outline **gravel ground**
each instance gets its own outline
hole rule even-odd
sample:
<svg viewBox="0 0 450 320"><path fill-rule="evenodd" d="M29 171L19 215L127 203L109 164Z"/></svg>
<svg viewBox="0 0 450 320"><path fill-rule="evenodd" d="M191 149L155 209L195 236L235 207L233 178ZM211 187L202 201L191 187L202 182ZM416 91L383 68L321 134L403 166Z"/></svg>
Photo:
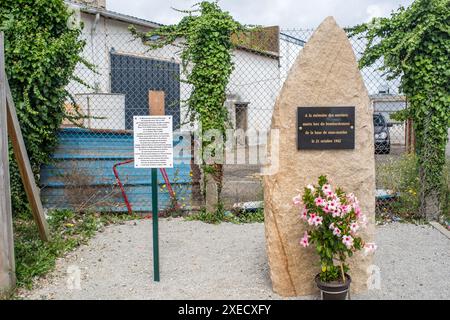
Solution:
<svg viewBox="0 0 450 320"><path fill-rule="evenodd" d="M152 282L152 271L151 220L143 220L109 227L90 241L89 245L81 247L58 261L56 270L47 277L38 281L34 290L21 292L22 297L28 299L280 299L272 292L265 251L264 228L263 224L236 225L232 224L210 225L199 222L188 222L181 219L163 220L160 225L161 282ZM448 299L450 295L450 240L431 227L397 223L378 227L377 240L379 247L374 260L381 273L381 289L375 289L361 295L353 295L352 299ZM67 271L69 266L78 266L81 271L81 290L68 290L67 285Z"/></svg>

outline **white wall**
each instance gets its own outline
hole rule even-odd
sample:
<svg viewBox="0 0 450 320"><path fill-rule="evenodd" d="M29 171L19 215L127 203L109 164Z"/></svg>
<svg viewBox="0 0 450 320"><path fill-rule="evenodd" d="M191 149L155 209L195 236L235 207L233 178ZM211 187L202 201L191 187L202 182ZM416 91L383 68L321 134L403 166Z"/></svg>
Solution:
<svg viewBox="0 0 450 320"><path fill-rule="evenodd" d="M227 92L230 95L236 96L236 102L249 102L248 109L248 129L263 131L267 131L270 127L274 104L280 89L280 72L278 59L271 56L256 54L242 50L235 50L233 60L235 64L235 69L230 78L230 82Z"/></svg>
<svg viewBox="0 0 450 320"><path fill-rule="evenodd" d="M77 66L75 74L96 89L92 89L74 82L69 83L69 91L73 94L82 94L95 92L106 93L111 93L110 76L110 52L112 48L118 53L133 55L155 59L171 61L180 63L180 48L172 45L159 49L149 51L147 46L143 45L141 41L134 39L128 30L129 24L114 20L101 17L94 30L93 28L95 16L90 14L81 13L81 18L84 23L84 31L83 36L87 43L83 55L90 62L97 66L97 74L81 66ZM239 97L240 102L250 102L248 112L248 127L258 130L269 130L274 103L279 91L281 82L279 63L278 59L241 50L235 50L233 60L235 64L235 69L231 76L230 83L227 93ZM189 85L181 82L180 87L181 100L185 100L189 97L191 90ZM186 107L181 105L181 123L186 122ZM107 108L107 104L98 104L95 108ZM181 130L187 130L191 127L185 124ZM99 112L104 114L110 111L105 110Z"/></svg>
<svg viewBox="0 0 450 320"><path fill-rule="evenodd" d="M303 48L301 45L286 41L281 38L280 41L280 52L281 60L280 58L281 78L281 82L284 83L290 70L297 58Z"/></svg>
<svg viewBox="0 0 450 320"><path fill-rule="evenodd" d="M125 130L125 96L120 94L75 94L75 100L80 107L81 114L90 117L83 120L83 126L90 129L115 130Z"/></svg>

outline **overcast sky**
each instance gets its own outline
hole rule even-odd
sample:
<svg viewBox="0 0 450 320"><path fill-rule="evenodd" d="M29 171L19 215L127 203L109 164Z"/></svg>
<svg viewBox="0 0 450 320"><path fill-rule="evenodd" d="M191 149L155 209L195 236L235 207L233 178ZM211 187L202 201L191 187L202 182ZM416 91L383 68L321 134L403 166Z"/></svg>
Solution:
<svg viewBox="0 0 450 320"><path fill-rule="evenodd" d="M315 28L326 16L333 15L341 26L350 26L367 21L373 17L388 16L392 10L397 9L400 5L407 6L414 0L220 0L221 7L228 11L239 21L245 24L266 25L278 25L284 28ZM187 9L201 0L107 0L107 9L165 24L172 24L179 21L181 14L172 10L171 6L180 9Z"/></svg>

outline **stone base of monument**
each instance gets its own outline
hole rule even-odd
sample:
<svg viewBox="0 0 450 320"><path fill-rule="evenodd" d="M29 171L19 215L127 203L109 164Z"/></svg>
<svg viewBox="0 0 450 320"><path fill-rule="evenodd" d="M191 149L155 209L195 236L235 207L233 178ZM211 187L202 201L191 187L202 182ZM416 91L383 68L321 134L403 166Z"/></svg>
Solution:
<svg viewBox="0 0 450 320"><path fill-rule="evenodd" d="M322 300L343 300L350 299L350 291L351 277L347 274L345 274L346 280L345 282L323 282L320 280L320 276L319 274L315 277L315 281L321 293Z"/></svg>

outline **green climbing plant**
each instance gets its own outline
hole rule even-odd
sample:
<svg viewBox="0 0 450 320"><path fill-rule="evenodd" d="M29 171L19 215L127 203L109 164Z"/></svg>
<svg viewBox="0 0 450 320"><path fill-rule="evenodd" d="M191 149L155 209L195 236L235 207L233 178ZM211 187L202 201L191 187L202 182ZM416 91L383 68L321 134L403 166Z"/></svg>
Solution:
<svg viewBox="0 0 450 320"><path fill-rule="evenodd" d="M360 61L360 68L372 65L381 58L384 63L380 69L388 75L389 79L401 78L401 91L408 97L408 107L395 115L395 119L403 121L407 119L413 119L416 141L416 150L418 162L420 182L420 216L429 219L436 219L439 214L439 203L442 199L443 171L445 163L445 147L448 140L448 129L450 125L450 24L450 0L415 0L408 8L401 7L388 18L375 18L369 23L359 25L349 30L350 37L365 37L368 41L367 47Z"/></svg>
<svg viewBox="0 0 450 320"><path fill-rule="evenodd" d="M67 7L63 0L1 0L0 5L0 31L5 32L5 49L6 71L33 171L37 176L41 165L49 162L51 154L57 143L56 132L65 117L75 121L78 112L69 115L65 113L64 103L69 96L66 87L72 79L77 80L73 75L77 63L83 63L91 68L80 56L85 44L80 38L81 30L71 20L72 13ZM10 150L12 199L14 211L22 213L28 211L27 201L16 163Z"/></svg>
<svg viewBox="0 0 450 320"><path fill-rule="evenodd" d="M192 86L192 91L188 99L184 101L188 109L188 122L200 124L200 136L202 151L203 193L205 193L206 179L211 179L215 182L218 202L217 208L221 207L220 195L222 190L223 170L223 157L224 143L226 139L226 130L229 125L228 110L224 104L226 100L226 88L234 67L232 59L232 50L239 41L235 36L248 30L233 18L228 12L222 11L216 0L212 2L204 1L196 4L193 10L176 10L186 14L178 24L163 26L146 33L140 33L134 27L130 27L131 32L137 37L141 38L152 50L173 44L181 47L182 72L184 77L183 81ZM215 160L208 162L205 150L209 150L207 154L212 155ZM211 135L211 131L219 134Z"/></svg>

